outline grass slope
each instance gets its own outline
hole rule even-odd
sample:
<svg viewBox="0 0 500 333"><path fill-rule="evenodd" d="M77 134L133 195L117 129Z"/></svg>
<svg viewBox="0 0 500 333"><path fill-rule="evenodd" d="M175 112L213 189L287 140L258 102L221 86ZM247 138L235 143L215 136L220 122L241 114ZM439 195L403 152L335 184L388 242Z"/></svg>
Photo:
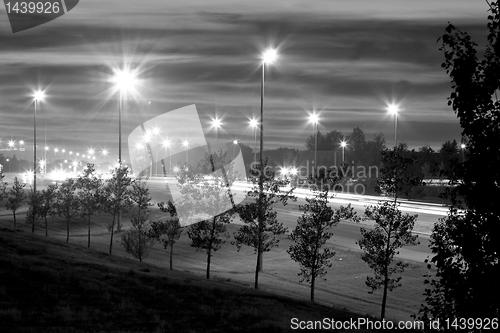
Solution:
<svg viewBox="0 0 500 333"><path fill-rule="evenodd" d="M174 271L89 249L30 233L3 228L0 233L0 326L4 332L94 332L109 331L132 332L289 332L291 317L303 320L321 320L328 317L337 320L347 320L360 316L347 311L300 301L220 281L208 281L196 275L184 272Z"/></svg>

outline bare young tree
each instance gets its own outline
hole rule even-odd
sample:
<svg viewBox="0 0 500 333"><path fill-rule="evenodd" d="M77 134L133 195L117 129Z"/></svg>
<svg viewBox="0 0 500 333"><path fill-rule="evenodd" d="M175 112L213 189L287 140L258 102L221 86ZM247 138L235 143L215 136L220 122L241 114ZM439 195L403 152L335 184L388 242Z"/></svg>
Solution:
<svg viewBox="0 0 500 333"><path fill-rule="evenodd" d="M95 175L95 169L93 164L87 164L87 167L83 170L83 174L76 181L77 194L79 198L79 202L81 207L80 214L87 222L88 228L88 247L90 247L91 221L92 216L99 212L101 203L101 193L102 181Z"/></svg>
<svg viewBox="0 0 500 333"><path fill-rule="evenodd" d="M286 189L290 182L288 179L277 179L275 172L264 165L262 175L260 166L250 169L250 176L254 185L252 189L247 194L248 201L236 209L239 215L244 224L234 235L235 240L234 243L240 251L242 245L246 245L252 247L257 255L254 288L258 290L258 281L262 254L269 251L273 248L278 246L279 241L278 236L286 233L287 229L278 221L276 212L273 207L279 203L286 205L289 200L297 200L292 194L294 188ZM262 195L259 188L260 182L263 188Z"/></svg>
<svg viewBox="0 0 500 333"><path fill-rule="evenodd" d="M12 188L8 192L8 199L6 203L6 208L11 211L12 211L13 215L14 223L14 228L16 228L16 212L27 199L27 195L24 189L26 185L19 182L17 177L15 177L14 182Z"/></svg>
<svg viewBox="0 0 500 333"><path fill-rule="evenodd" d="M127 252L141 261L148 256L149 250L152 246L155 240L149 237L149 230L146 222L148 221L149 213L149 208L151 205L151 198L149 194L149 190L146 185L146 181L139 178L132 181L131 185L130 198L135 204L132 210L131 228L122 235L122 244Z"/></svg>
<svg viewBox="0 0 500 333"><path fill-rule="evenodd" d="M387 201L374 206L370 206L366 208L365 215L370 219L375 220L375 227L372 231L361 227L361 234L362 238L358 241L359 246L364 252L362 259L374 272L374 277L368 276L365 284L372 289L370 293L381 287L383 288L383 295L381 313L381 319L385 319L385 312L387 296L387 290L391 291L401 285L401 276L391 277L397 273L402 273L408 265L400 261L394 262L394 256L399 253L398 249L405 246L418 244L417 236L411 234L418 215L403 214L393 203Z"/></svg>
<svg viewBox="0 0 500 333"><path fill-rule="evenodd" d="M53 216L57 214L56 207L55 203L57 199L57 191L58 187L57 184L48 185L47 189L41 190L40 204L38 208L40 217L44 219L45 225L45 235L48 236L48 222L47 218Z"/></svg>
<svg viewBox="0 0 500 333"><path fill-rule="evenodd" d="M179 220L175 215L171 215L171 217L163 220L155 221L151 221L150 224L151 227L148 236L154 239L159 242L163 245L165 249L170 248L169 261L169 267L172 271L173 263L173 251L174 245L180 237L183 230L179 222ZM175 208L172 203L169 201L166 208L163 202L158 204L160 210L164 212L168 212L172 211L175 212Z"/></svg>
<svg viewBox="0 0 500 333"><path fill-rule="evenodd" d="M293 242L287 251L293 260L300 264L300 271L299 275L302 276L301 282L305 281L311 284L311 293L310 291L311 302L315 301L314 295L316 278L324 276L327 272L326 268L331 267L331 258L336 254L331 247L324 247L333 234L330 230L339 223L343 219L349 219L357 221L357 216L350 205L335 210L328 205L329 201L329 191L318 191L311 197L306 198L306 204L298 206L302 214L299 218L297 225L289 237Z"/></svg>
<svg viewBox="0 0 500 333"><path fill-rule="evenodd" d="M116 218L119 214L127 212L133 207L128 188L131 184L131 179L129 176L129 169L126 167L117 167L112 171L111 178L107 179L104 184L101 197L102 201L102 209L112 215L112 220L107 226L110 233L110 239L109 252L111 255L112 251L113 237L116 229L115 226Z"/></svg>
<svg viewBox="0 0 500 333"><path fill-rule="evenodd" d="M79 197L76 193L76 184L75 179L69 178L59 186L58 190L56 194L55 209L57 214L62 217L66 220L67 232L67 237L66 241L69 242L70 228L70 222L73 217L79 215L80 211Z"/></svg>

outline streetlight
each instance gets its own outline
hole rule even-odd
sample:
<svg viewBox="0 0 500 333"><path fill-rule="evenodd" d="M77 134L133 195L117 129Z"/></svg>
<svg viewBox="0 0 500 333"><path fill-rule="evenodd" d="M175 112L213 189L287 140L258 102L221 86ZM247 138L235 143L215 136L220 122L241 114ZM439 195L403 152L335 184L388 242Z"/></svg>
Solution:
<svg viewBox="0 0 500 333"><path fill-rule="evenodd" d="M341 144L340 144L342 148L342 162L343 164L345 160L344 155L345 157L345 151L344 153L345 148L347 145L346 141L341 141Z"/></svg>
<svg viewBox="0 0 500 333"><path fill-rule="evenodd" d="M460 147L461 147L462 155L462 163L464 163L464 151L466 147L466 146L463 142Z"/></svg>
<svg viewBox="0 0 500 333"><path fill-rule="evenodd" d="M215 128L216 132L216 152L218 149L218 130L221 126L222 124L221 120L216 117L212 122L212 124Z"/></svg>
<svg viewBox="0 0 500 333"><path fill-rule="evenodd" d="M395 145L397 150L397 121L399 109L398 105L392 103L388 105L387 110L390 114L394 115L395 119Z"/></svg>
<svg viewBox="0 0 500 333"><path fill-rule="evenodd" d="M118 145L118 160L119 168L121 169L122 162L121 153L121 138L122 116L122 108L123 98L127 91L132 89L136 83L136 74L127 69L121 70L116 70L114 76L112 80L115 84L115 86L119 91L119 122ZM121 202L121 171L118 174L118 201ZM118 205L118 219L117 223L119 229L121 226L121 207L122 206Z"/></svg>
<svg viewBox="0 0 500 333"><path fill-rule="evenodd" d="M45 148L44 151L44 159L46 164L47 162L47 158L46 154L47 156L47 150L48 152L49 148L48 146L43 147ZM45 168L45 172L46 174L46 170Z"/></svg>
<svg viewBox="0 0 500 333"><path fill-rule="evenodd" d="M119 90L119 138L118 142L119 146L119 154L118 158L120 166L122 161L121 156L121 132L122 114L122 110L123 98L127 91L131 90L137 82L136 75L135 73L127 69L121 70L116 70L114 76L111 81L115 83L115 87Z"/></svg>
<svg viewBox="0 0 500 333"><path fill-rule="evenodd" d="M258 127L259 124L257 119L251 119L249 122L251 127L254 129L254 162L256 162L256 149L257 142L256 131Z"/></svg>
<svg viewBox="0 0 500 333"><path fill-rule="evenodd" d="M261 95L260 130L260 150L259 154L260 164L259 191L259 215L258 213L259 230L262 230L263 226L263 207L262 205L264 193L263 192L263 179L264 175L263 156L263 136L264 132L263 129L264 97L265 75L265 70L266 64L272 64L276 60L277 56L277 51L274 49L268 49L262 54L261 61L262 72L261 83ZM262 253L261 244L259 244L258 255L258 267L257 271L262 271L263 263L263 257ZM259 287L258 286L258 281L255 281L255 288Z"/></svg>
<svg viewBox="0 0 500 333"><path fill-rule="evenodd" d="M189 141L187 140L183 140L182 145L184 146L182 147L188 148L189 146ZM190 162L189 161L189 149L186 149L186 163Z"/></svg>
<svg viewBox="0 0 500 333"><path fill-rule="evenodd" d="M45 95L43 91L39 90L34 93L33 97L35 102L34 114L34 118L33 122L34 128L34 159L33 182L34 186L33 189L35 190L32 192L36 194L36 178L37 168L36 147L36 117L38 102L42 101L44 99ZM35 217L33 213L33 229L35 220L34 222Z"/></svg>
<svg viewBox="0 0 500 333"><path fill-rule="evenodd" d="M316 175L317 165L317 129L319 121L319 116L316 114L314 113L309 116L309 120L314 126L315 145L314 156L314 167L313 172L314 170L314 175Z"/></svg>
<svg viewBox="0 0 500 333"><path fill-rule="evenodd" d="M233 146L234 144L233 149L233 158L235 158L235 148L237 144L238 146L239 141L236 139L233 140Z"/></svg>
<svg viewBox="0 0 500 333"><path fill-rule="evenodd" d="M155 172L156 176L158 174L157 170L158 166L158 140L156 140L156 144L155 165ZM160 129L158 127L154 127L152 130L152 134L155 136L159 136L160 134Z"/></svg>
<svg viewBox="0 0 500 333"><path fill-rule="evenodd" d="M172 170L171 169L171 151L170 147L171 143L169 139L165 139L163 142L163 146L167 149L168 149L169 153L169 176Z"/></svg>

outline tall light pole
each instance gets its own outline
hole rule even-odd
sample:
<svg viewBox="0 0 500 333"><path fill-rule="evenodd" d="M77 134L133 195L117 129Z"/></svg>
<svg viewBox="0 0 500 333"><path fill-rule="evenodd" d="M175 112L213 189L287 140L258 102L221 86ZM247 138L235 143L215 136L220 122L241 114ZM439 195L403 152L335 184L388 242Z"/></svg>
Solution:
<svg viewBox="0 0 500 333"><path fill-rule="evenodd" d="M235 148L238 144L240 142L236 139L234 139L233 142L233 160L235 157Z"/></svg>
<svg viewBox="0 0 500 333"><path fill-rule="evenodd" d="M127 91L132 89L136 83L136 74L128 69L119 70L115 71L115 75L112 80L115 84L116 87L119 91L119 121L118 150L119 148L118 157L119 163L121 168L122 157L121 159L121 135L122 117L123 99L126 95Z"/></svg>
<svg viewBox="0 0 500 333"><path fill-rule="evenodd" d="M218 131L222 124L221 119L220 119L216 117L212 122L212 124L215 128L216 132L216 152L218 149Z"/></svg>
<svg viewBox="0 0 500 333"><path fill-rule="evenodd" d="M121 170L122 166L121 147L121 138L122 116L122 109L123 99L127 91L132 89L136 82L136 77L135 73L126 69L115 71L115 75L112 80L119 91L119 116L118 151L118 163L120 170L118 173L118 196L117 200L121 203ZM121 229L121 204L118 205L117 229Z"/></svg>
<svg viewBox="0 0 500 333"><path fill-rule="evenodd" d="M172 170L171 169L171 151L170 147L171 143L169 139L165 139L163 143L163 145L167 150L168 148L169 154L169 176Z"/></svg>
<svg viewBox="0 0 500 333"><path fill-rule="evenodd" d="M47 161L47 152L49 149L49 147L45 145L44 150L44 155L45 165L44 172L46 175ZM45 137L45 143L46 145L46 135Z"/></svg>
<svg viewBox="0 0 500 333"><path fill-rule="evenodd" d="M399 109L398 105L391 103L392 104L388 105L387 110L390 114L394 115L395 123L395 146L397 150L397 122Z"/></svg>
<svg viewBox="0 0 500 333"><path fill-rule="evenodd" d="M342 163L344 163L345 159L345 148L347 145L346 141L341 141L341 144L340 144L342 148Z"/></svg>
<svg viewBox="0 0 500 333"><path fill-rule="evenodd" d="M466 147L466 146L463 142L460 147L461 147L462 157L462 163L464 163L464 151Z"/></svg>
<svg viewBox="0 0 500 333"><path fill-rule="evenodd" d="M186 163L189 163L189 148L188 150L189 145L189 141L184 139L182 143L183 147L187 148L186 151Z"/></svg>
<svg viewBox="0 0 500 333"><path fill-rule="evenodd" d="M262 234L264 214L263 211L263 195L264 197L263 188L264 173L263 156L263 136L264 132L263 127L264 97L265 75L265 70L266 64L272 64L276 60L277 56L277 51L274 49L269 49L262 55L261 60L262 73L261 82L261 95L260 130L260 150L259 154L260 164L259 187L259 210L258 214L259 224L258 255L256 274L255 285L255 289L259 288L258 287L258 276L257 272L262 271L263 264L262 241Z"/></svg>
<svg viewBox="0 0 500 333"><path fill-rule="evenodd" d="M34 193L36 196L36 181L37 167L36 146L36 117L38 102L40 102L44 99L45 95L43 91L39 90L38 90L33 95L35 103L34 114L33 126L34 128L34 144L33 148L34 154L34 172L33 170L34 180L33 178L34 185L33 190L34 188ZM34 223L35 221L33 220L33 228L32 230L34 230ZM35 218L35 216L33 213L33 219Z"/></svg>
<svg viewBox="0 0 500 333"><path fill-rule="evenodd" d="M257 138L256 134L257 130L259 124L257 119L251 119L249 123L250 123L250 125L254 130L254 162L256 162L256 160Z"/></svg>
<svg viewBox="0 0 500 333"><path fill-rule="evenodd" d="M317 175L316 174L317 166L317 134L318 130L317 129L319 121L319 116L316 114L314 113L310 115L309 120L314 125L313 130L314 128L315 147L314 152L314 167L313 172L314 170L313 176Z"/></svg>

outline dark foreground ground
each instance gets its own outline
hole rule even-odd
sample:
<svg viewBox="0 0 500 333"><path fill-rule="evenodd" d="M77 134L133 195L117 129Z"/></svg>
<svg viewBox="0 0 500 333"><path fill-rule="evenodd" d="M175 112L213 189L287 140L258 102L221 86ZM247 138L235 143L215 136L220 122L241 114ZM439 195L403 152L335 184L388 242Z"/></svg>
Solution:
<svg viewBox="0 0 500 333"><path fill-rule="evenodd" d="M5 332L230 332L291 332L291 319L308 320L321 320L328 317L337 320L348 320L360 316L344 310L312 304L232 284L225 281L207 280L187 272L174 271L93 250L26 232L3 228L0 233L0 331Z"/></svg>

